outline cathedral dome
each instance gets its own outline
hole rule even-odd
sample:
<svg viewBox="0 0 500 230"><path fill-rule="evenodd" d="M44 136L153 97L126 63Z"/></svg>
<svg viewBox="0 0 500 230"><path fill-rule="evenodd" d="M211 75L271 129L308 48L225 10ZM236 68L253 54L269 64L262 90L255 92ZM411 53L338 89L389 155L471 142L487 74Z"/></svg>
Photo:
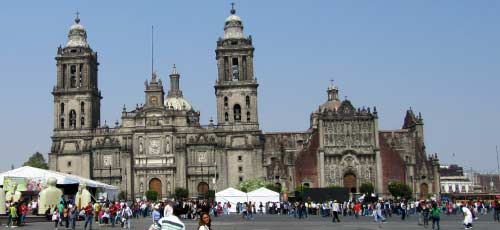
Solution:
<svg viewBox="0 0 500 230"><path fill-rule="evenodd" d="M70 30L68 36L68 41L66 45L66 47L85 47L85 48L89 47L88 43L87 42L87 36L85 28L80 24L80 20L78 16L75 19L75 24L73 24L70 28Z"/></svg>
<svg viewBox="0 0 500 230"><path fill-rule="evenodd" d="M182 110L188 111L193 109L191 105L187 100L182 97L168 97L165 101L165 106L168 108L166 109Z"/></svg>
<svg viewBox="0 0 500 230"><path fill-rule="evenodd" d="M226 23L231 22L240 22L241 24L242 20L239 16L233 14L229 16L228 16L225 21Z"/></svg>

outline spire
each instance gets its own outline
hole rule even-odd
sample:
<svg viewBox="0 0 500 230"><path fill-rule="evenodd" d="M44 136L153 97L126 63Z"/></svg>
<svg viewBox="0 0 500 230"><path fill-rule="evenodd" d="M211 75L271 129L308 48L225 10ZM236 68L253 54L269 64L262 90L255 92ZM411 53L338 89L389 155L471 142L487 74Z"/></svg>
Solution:
<svg viewBox="0 0 500 230"><path fill-rule="evenodd" d="M180 80L180 75L177 70L176 67L176 65L174 63L170 76L170 89L168 92L167 96L168 98L175 97L182 97L182 92L180 89L179 78Z"/></svg>
<svg viewBox="0 0 500 230"><path fill-rule="evenodd" d="M79 16L79 12L78 11L74 14L76 14L75 21L76 24L79 24L80 20Z"/></svg>
<svg viewBox="0 0 500 230"><path fill-rule="evenodd" d="M338 96L338 92L339 92L337 85L336 87L333 82L335 82L332 80L334 79L330 80L330 84L327 90L328 97L328 101L337 101L339 100Z"/></svg>
<svg viewBox="0 0 500 230"><path fill-rule="evenodd" d="M231 4L231 8L230 12L233 16L236 12L236 11L234 7L235 3L233 1Z"/></svg>

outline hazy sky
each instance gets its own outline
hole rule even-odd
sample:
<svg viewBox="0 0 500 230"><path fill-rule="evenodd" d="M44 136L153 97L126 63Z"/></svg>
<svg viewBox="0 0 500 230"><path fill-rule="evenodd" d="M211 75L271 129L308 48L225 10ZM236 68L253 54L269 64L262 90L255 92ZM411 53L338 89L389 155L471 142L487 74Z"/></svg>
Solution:
<svg viewBox="0 0 500 230"><path fill-rule="evenodd" d="M347 96L356 107L377 106L381 129L401 129L406 109L412 107L415 112L422 112L425 124L425 139L428 153L438 153L441 163L458 163L466 167L484 170L497 170L495 145L499 144L500 116L499 70L500 64L500 1L431 1L375 1L369 0L361 1L254 1L236 1L237 14L243 18L245 35L252 35L255 48L255 74L260 85L258 93L260 125L263 131L301 131L309 128L309 114L326 100L326 90L330 79L334 79L340 90L341 97ZM151 25L155 26L155 69L166 84L172 64L176 64L181 75L181 86L185 96L201 114L204 125L216 112L214 86L217 75L215 56L216 41L223 33L224 20L229 15L230 1L38 1L20 1L0 2L0 93L1 113L0 152L3 159L0 163L0 172L9 169L11 164L19 166L35 151L47 153L50 149L53 120L53 98L51 92L56 80L56 53L58 45L64 45L76 11L80 12L81 23L87 29L89 45L99 54L99 82L103 97L101 110L103 122L113 123L120 118L123 104L129 109L144 101L144 80L150 77L151 53Z"/></svg>

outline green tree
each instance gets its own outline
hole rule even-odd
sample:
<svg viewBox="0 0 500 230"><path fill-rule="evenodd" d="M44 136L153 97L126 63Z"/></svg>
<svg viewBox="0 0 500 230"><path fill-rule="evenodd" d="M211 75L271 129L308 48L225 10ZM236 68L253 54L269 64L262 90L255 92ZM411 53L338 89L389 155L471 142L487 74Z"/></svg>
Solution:
<svg viewBox="0 0 500 230"><path fill-rule="evenodd" d="M146 197L148 201L157 201L158 196L158 192L150 190L146 192Z"/></svg>
<svg viewBox="0 0 500 230"><path fill-rule="evenodd" d="M42 169L48 169L48 165L42 153L38 152L36 152L25 162L24 162L23 166L29 166Z"/></svg>
<svg viewBox="0 0 500 230"><path fill-rule="evenodd" d="M407 184L397 181L393 181L388 184L388 189L392 196L393 196L396 198L401 198L410 199L412 196L412 190Z"/></svg>
<svg viewBox="0 0 500 230"><path fill-rule="evenodd" d="M187 198L189 193L187 189L179 187L177 187L174 192L174 198L178 200L178 199Z"/></svg>
<svg viewBox="0 0 500 230"><path fill-rule="evenodd" d="M238 186L241 191L246 192L250 192L257 189L262 187L266 187L269 183L268 183L265 181L264 180L255 178L256 179L250 179L240 182L240 184Z"/></svg>
<svg viewBox="0 0 500 230"><path fill-rule="evenodd" d="M366 194L375 192L374 191L374 187L372 183L362 183L360 187L360 192Z"/></svg>
<svg viewBox="0 0 500 230"><path fill-rule="evenodd" d="M271 184L273 183L268 183L265 187L270 190L280 193L282 192L282 187L281 185Z"/></svg>
<svg viewBox="0 0 500 230"><path fill-rule="evenodd" d="M126 200L126 195L124 191L120 191L118 195L118 199L121 200Z"/></svg>

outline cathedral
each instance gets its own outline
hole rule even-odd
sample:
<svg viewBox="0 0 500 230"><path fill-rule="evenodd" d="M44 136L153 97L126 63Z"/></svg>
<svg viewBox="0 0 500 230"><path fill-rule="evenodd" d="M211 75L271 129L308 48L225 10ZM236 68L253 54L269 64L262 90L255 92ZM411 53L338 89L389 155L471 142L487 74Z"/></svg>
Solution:
<svg viewBox="0 0 500 230"><path fill-rule="evenodd" d="M265 133L260 130L258 116L258 82L254 77L252 36L244 36L242 20L233 8L224 23L224 35L218 39L215 51L218 73L214 87L217 110L216 121L210 120L209 124L200 124L200 112L184 98L180 85L181 75L174 65L169 76L168 92L164 92L164 84L155 73L144 84L144 103L130 110L124 107L121 114L121 122L116 122L113 127L100 122L101 92L98 86L98 55L87 42L87 32L80 22L78 15L70 29L66 45L57 49L57 79L52 92L54 99L54 125L51 150L49 154L49 166L51 170L78 175L115 185L131 199L143 197L148 190L157 191L161 198L171 197L176 188L187 188L191 197L206 194L210 190L220 190L230 187L237 187L239 183L247 179L260 178L281 187L284 192L294 191L297 186L322 187L338 186L347 188L351 193L359 192L360 184L371 183L377 193L387 194L387 184L392 181L406 182L420 196L439 193L439 162L436 155L427 155L425 149L422 116L408 110L401 130L379 130L377 108L355 108L349 100L339 100L339 88L332 84L327 88L327 100L310 114L310 129L300 132L281 132Z"/></svg>

